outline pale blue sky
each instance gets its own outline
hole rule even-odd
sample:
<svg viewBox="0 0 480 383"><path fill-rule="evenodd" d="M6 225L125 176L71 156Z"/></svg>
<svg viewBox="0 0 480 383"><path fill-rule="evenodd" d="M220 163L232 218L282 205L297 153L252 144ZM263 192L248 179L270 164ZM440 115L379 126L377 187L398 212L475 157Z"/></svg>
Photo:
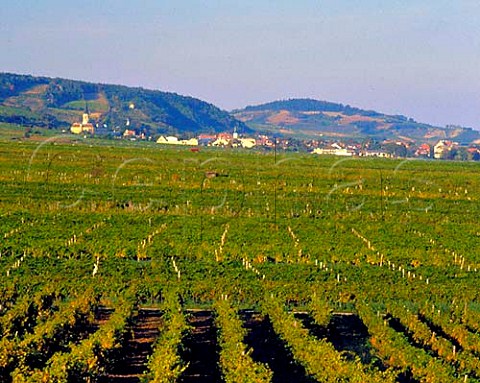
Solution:
<svg viewBox="0 0 480 383"><path fill-rule="evenodd" d="M72 1L58 0L7 0L0 7L0 71L68 78L107 83L114 83L170 91L203 99L227 110L278 99L306 97L337 102L394 114L403 114L423 122L441 125L459 124L480 129L480 0L367 0L363 1L345 0L171 0L95 0Z"/></svg>

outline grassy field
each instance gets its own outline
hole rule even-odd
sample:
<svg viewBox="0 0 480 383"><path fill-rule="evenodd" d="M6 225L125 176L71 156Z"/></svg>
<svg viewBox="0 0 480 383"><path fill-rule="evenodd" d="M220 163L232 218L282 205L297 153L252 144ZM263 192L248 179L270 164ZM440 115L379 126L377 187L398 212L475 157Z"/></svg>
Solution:
<svg viewBox="0 0 480 383"><path fill-rule="evenodd" d="M145 309L160 310L159 334L151 338L150 354L173 341L173 351L181 344L195 344L199 320L187 310L205 310L212 339L227 353L229 324L249 328L243 341L252 348L253 368L264 381L280 381L282 366L256 352L263 346L251 334L261 328L258 336L279 344L304 375L294 381L445 381L477 381L480 377L478 357L480 353L478 281L480 266L480 196L479 163L377 159L340 159L333 157L206 149L198 152L149 144L115 146L111 141L51 139L39 142L0 142L0 239L1 289L0 328L4 335L1 346L0 371L3 381L76 381L81 378L115 381L115 360L132 341L125 335L149 317ZM115 352L92 353L98 366L74 368L61 380L57 364L103 329L102 312L122 313L130 303L132 308ZM351 313L361 325L352 325L352 333L365 326L365 340L345 335L347 345L341 345L338 313ZM240 356L219 356L217 361L204 381L234 381L227 361ZM175 353L174 366L194 365L200 353ZM131 381L153 381L155 368L145 362L145 373L131 373ZM199 381L191 370L178 368L177 381ZM172 313L180 311L191 327L180 327ZM319 366L319 354L332 356ZM251 309L258 317L241 313ZM269 371L256 370L258 363Z"/></svg>

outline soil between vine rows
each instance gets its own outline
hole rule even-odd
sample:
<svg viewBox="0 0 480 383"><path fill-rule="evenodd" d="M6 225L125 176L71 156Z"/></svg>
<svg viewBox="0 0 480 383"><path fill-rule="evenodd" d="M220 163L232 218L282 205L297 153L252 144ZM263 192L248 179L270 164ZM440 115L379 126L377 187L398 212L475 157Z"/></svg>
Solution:
<svg viewBox="0 0 480 383"><path fill-rule="evenodd" d="M295 317L301 321L304 327L308 329L311 335L318 339L325 339L333 345L337 351L342 352L347 359L354 360L357 356L363 364L370 364L373 359L368 341L370 336L367 328L357 315L346 313L333 314L329 323L326 327L321 326L315 323L314 319L306 313L295 313Z"/></svg>
<svg viewBox="0 0 480 383"><path fill-rule="evenodd" d="M100 379L100 383L136 383L140 382L140 376L144 373L149 356L152 352L152 347L159 334L163 321L161 311L156 309L140 309L135 324L132 328L132 335L122 353L122 357L114 365L110 367L105 375Z"/></svg>
<svg viewBox="0 0 480 383"><path fill-rule="evenodd" d="M305 327L309 330L310 334L318 339L325 339L333 345L337 351L342 352L347 359L354 360L357 356L363 364L372 364L382 371L387 368L381 360L375 357L369 344L370 335L368 329L362 321L357 315L348 313L339 313L333 314L329 323L325 328L315 323L314 319L306 313L296 313L295 317L300 320ZM396 379L398 383L419 383L413 377L410 370L399 373Z"/></svg>
<svg viewBox="0 0 480 383"><path fill-rule="evenodd" d="M213 315L211 311L194 311L189 313L188 318L188 323L192 328L191 332L184 338L181 356L184 361L188 363L188 367L180 377L179 382L186 383L216 383L222 382L221 373L219 367L219 353L217 339L217 330L214 324Z"/></svg>
<svg viewBox="0 0 480 383"><path fill-rule="evenodd" d="M274 331L272 324L268 318L252 311L247 310L240 313L241 318L247 331L245 342L249 348L252 348L251 356L254 361L267 364L273 373L272 383L313 383L317 381L307 376L304 368L300 364L296 363L293 357L286 347L284 342L278 336Z"/></svg>
<svg viewBox="0 0 480 383"><path fill-rule="evenodd" d="M443 359L436 350L435 350L429 345L423 344L415 339L412 331L403 325L399 319L389 314L385 316L391 328L405 336L411 345L423 350L434 358ZM444 338L445 339L451 341L457 349L463 350L458 342L447 334L440 327L435 325L431 322L423 315L419 315L419 319L428 326L432 333ZM480 377L473 371L466 371L458 361L452 361L451 363L459 375L464 376L468 374L475 379L479 379Z"/></svg>
<svg viewBox="0 0 480 383"><path fill-rule="evenodd" d="M266 364L273 372L272 383L313 383L317 381L307 375L304 368L296 362L284 343L275 332L269 318L251 310L241 310L240 316L247 331L245 343L252 350L251 356L254 361ZM223 383L219 366L219 347L217 341L213 313L209 310L187 311L187 320L192 329L183 340L180 352L183 360L188 363L188 367L178 381L184 383ZM148 357L152 352L152 348L158 336L163 323L161 310L156 309L140 309L132 327L132 337L121 354L121 358L113 365L107 367L107 373L100 379L100 383L138 383L147 366ZM337 350L352 358L359 357L363 363L371 363L373 358L368 345L369 332L357 316L339 314L334 316L327 327L318 326L307 313L296 313L295 317L317 338L324 338L331 342ZM97 322L104 322L112 312L104 308L97 313ZM398 382L416 382L408 373L398 377Z"/></svg>

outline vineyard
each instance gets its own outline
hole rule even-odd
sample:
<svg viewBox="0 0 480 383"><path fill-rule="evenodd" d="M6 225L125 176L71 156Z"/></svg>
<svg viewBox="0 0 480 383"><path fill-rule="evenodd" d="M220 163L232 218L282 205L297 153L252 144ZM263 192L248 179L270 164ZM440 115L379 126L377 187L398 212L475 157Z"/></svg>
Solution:
<svg viewBox="0 0 480 383"><path fill-rule="evenodd" d="M480 306L478 284L480 268L480 165L473 163L357 158L342 159L290 153L173 149L150 145L117 144L107 141L74 142L62 137L40 142L0 142L0 334L0 382L348 382L480 382Z"/></svg>

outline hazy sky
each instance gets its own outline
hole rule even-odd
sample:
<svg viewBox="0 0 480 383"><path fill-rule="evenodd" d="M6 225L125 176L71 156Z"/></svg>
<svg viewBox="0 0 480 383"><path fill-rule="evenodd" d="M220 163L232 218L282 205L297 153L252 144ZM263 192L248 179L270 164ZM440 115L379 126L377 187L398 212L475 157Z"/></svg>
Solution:
<svg viewBox="0 0 480 383"><path fill-rule="evenodd" d="M203 99L227 110L279 99L308 97L342 103L392 114L403 114L420 121L439 125L458 124L480 129L480 0L259 0L83 0L77 1L55 0L7 0L0 6L0 71L69 78L97 82L121 84L170 91Z"/></svg>

